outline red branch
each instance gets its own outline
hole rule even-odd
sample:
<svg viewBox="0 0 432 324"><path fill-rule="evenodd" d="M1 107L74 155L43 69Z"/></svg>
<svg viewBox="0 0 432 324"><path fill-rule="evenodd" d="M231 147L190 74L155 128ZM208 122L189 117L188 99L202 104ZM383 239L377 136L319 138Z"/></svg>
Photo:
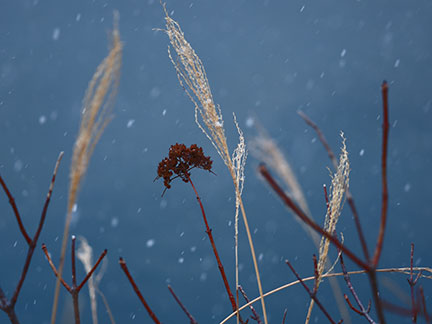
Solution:
<svg viewBox="0 0 432 324"><path fill-rule="evenodd" d="M218 267L224 283L225 288L232 306L233 311L236 312L237 308L236 302L229 285L227 277L216 247L212 233L212 231L209 226L205 212L199 195L193 183L188 174L186 174L187 178L191 185L193 189L200 207L205 225L207 234L211 243L213 251L217 261Z"/></svg>
<svg viewBox="0 0 432 324"><path fill-rule="evenodd" d="M175 293L170 285L168 285L168 288L173 297L176 301L180 307L189 319L191 324L198 324L198 323L188 310L186 308L184 305Z"/></svg>
<svg viewBox="0 0 432 324"><path fill-rule="evenodd" d="M336 324L336 323L331 317L327 311L316 296L316 294L311 291L304 282L291 264L288 260L286 260L286 264L288 265L295 276L300 283L308 293L311 299L313 299L317 305L332 324ZM343 320L340 320L337 324L342 323Z"/></svg>
<svg viewBox="0 0 432 324"><path fill-rule="evenodd" d="M360 308L360 309L355 308L351 303L347 295L345 294L344 293L344 297L351 309L353 310L360 315L365 317L368 321L371 324L376 324L376 322L371 318L369 314L371 306L371 305L370 301L367 308L364 307L353 286L351 282L350 277L347 272L344 262L343 256L341 253L340 258L340 262L344 277L345 280L347 285L357 304Z"/></svg>
<svg viewBox="0 0 432 324"><path fill-rule="evenodd" d="M75 247L75 243L76 239L73 234L72 239L71 255L72 273L72 285L67 284L61 276L60 281L69 293L71 294L73 303L75 320L75 324L80 324L79 299L79 293L82 288L88 280L92 275L102 260L107 254L107 249L104 250L95 264L83 280L80 285L77 285L76 276L76 270ZM45 244L42 244L42 249L53 272L56 277L60 277Z"/></svg>
<svg viewBox="0 0 432 324"><path fill-rule="evenodd" d="M64 152L60 152L55 165L48 191L37 228L33 238L30 238L24 226L14 199L2 177L0 175L0 183L8 198L21 232L28 245L28 250L21 274L13 295L9 302L1 287L0 290L0 309L6 312L11 322L11 323L18 324L19 322L14 309L22 287L26 278L34 252L41 232L44 224L54 185L57 172Z"/></svg>
<svg viewBox="0 0 432 324"><path fill-rule="evenodd" d="M128 269L125 261L121 256L119 259L119 263L123 271L127 277L135 292L151 318L156 324L160 324L160 322L144 298Z"/></svg>
<svg viewBox="0 0 432 324"><path fill-rule="evenodd" d="M382 203L381 216L380 227L376 246L372 264L375 269L378 265L379 259L382 251L383 241L386 223L387 219L388 203L388 196L387 173L387 158L388 148L389 126L388 99L388 85L386 81L383 81L381 89L382 93L383 109L383 122L382 129L383 127L382 146L381 166L382 172Z"/></svg>

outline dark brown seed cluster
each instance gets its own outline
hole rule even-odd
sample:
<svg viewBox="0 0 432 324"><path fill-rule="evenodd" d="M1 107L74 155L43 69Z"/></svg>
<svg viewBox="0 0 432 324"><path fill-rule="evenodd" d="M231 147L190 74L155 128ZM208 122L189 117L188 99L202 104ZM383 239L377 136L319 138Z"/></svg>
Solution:
<svg viewBox="0 0 432 324"><path fill-rule="evenodd" d="M167 189L171 188L170 182L177 177L181 178L185 182L189 182L188 178L190 177L190 170L194 168L200 168L211 172L212 162L210 157L204 156L203 149L195 144L192 144L189 148L185 145L176 143L170 147L168 157L165 158L159 163L157 171L157 179L162 178L164 179L164 184Z"/></svg>

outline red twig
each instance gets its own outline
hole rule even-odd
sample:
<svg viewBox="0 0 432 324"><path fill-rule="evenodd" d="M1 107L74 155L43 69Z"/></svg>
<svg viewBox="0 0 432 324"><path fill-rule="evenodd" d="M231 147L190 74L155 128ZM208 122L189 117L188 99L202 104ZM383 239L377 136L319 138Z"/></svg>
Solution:
<svg viewBox="0 0 432 324"><path fill-rule="evenodd" d="M415 286L417 282L421 275L421 270L417 275L415 279L414 278L413 269L414 249L414 245L412 242L411 246L410 257L410 276L407 280L409 284L410 288L411 297L412 317L412 322L415 323L417 322L417 317L419 310L418 303L416 302L415 295Z"/></svg>
<svg viewBox="0 0 432 324"><path fill-rule="evenodd" d="M357 231L362 248L366 260L369 260L369 254L366 241L361 225L359 216L355 205L354 200L349 188L347 188L346 193L346 197L349 205L352 211ZM324 135L320 129L306 114L299 110L298 113L309 126L316 132L330 159L332 163L334 168L337 169L338 163L335 155L333 151L327 141Z"/></svg>
<svg viewBox="0 0 432 324"><path fill-rule="evenodd" d="M375 269L378 265L379 260L382 250L385 228L387 219L388 203L388 196L387 173L387 158L388 148L389 126L388 99L388 85L386 81L383 81L381 89L382 93L383 109L383 122L382 129L383 127L382 146L381 166L382 176L382 203L381 216L380 227L376 246L372 264Z"/></svg>
<svg viewBox="0 0 432 324"><path fill-rule="evenodd" d="M344 262L343 256L341 253L340 258L340 262L341 266L344 276L344 278L348 287L356 302L360 309L355 308L351 303L347 295L345 294L344 293L344 297L351 309L353 310L360 315L365 317L368 321L369 323L373 324L377 324L370 316L369 314L371 306L371 305L370 301L367 308L364 307L353 286L351 282L350 278L347 272Z"/></svg>
<svg viewBox="0 0 432 324"><path fill-rule="evenodd" d="M151 318L156 324L160 324L160 322L144 298L138 287L135 282L128 269L125 261L121 256L119 259L119 263L123 271L127 277L135 292Z"/></svg>
<svg viewBox="0 0 432 324"><path fill-rule="evenodd" d="M305 223L313 229L320 234L324 236L332 242L335 246L341 250L354 262L362 268L368 272L370 268L368 264L364 262L352 252L347 248L335 237L330 233L326 231L311 219L294 203L290 197L286 195L284 191L279 185L269 172L267 168L263 163L259 167L259 171L272 188L287 206L293 210L295 215L296 215Z"/></svg>
<svg viewBox="0 0 432 324"><path fill-rule="evenodd" d="M193 189L200 207L205 225L206 229L206 232L208 236L212 246L213 252L216 258L219 270L223 280L225 288L232 306L233 311L236 312L238 308L227 279L227 277L216 247L212 233L212 231L209 226L202 202L194 185L191 179L188 174L186 174L187 178L191 185Z"/></svg>
<svg viewBox="0 0 432 324"><path fill-rule="evenodd" d="M15 217L18 223L19 228L28 245L31 245L32 241L27 232L22 222L22 220L15 202L14 198L7 187L2 177L0 175L0 183L8 198L11 206L15 215Z"/></svg>
<svg viewBox="0 0 432 324"><path fill-rule="evenodd" d="M317 305L321 310L327 318L331 323L336 324L336 323L331 317L327 311L323 306L319 300L316 296L316 294L311 291L303 281L299 275L295 270L294 268L288 260L286 260L286 264L288 265L295 276L300 283L308 293L311 299L313 299ZM342 320L338 322L339 323L343 322L342 321Z"/></svg>
<svg viewBox="0 0 432 324"><path fill-rule="evenodd" d="M177 296L170 285L168 285L168 288L173 297L179 305L180 307L189 319L191 324L198 324L198 323L188 310L186 308L179 298Z"/></svg>
<svg viewBox="0 0 432 324"><path fill-rule="evenodd" d="M423 288L424 287L420 286L419 289L420 298L422 306L423 313L426 321L428 323L432 322L430 320L430 319L429 315L427 311L425 299Z"/></svg>
<svg viewBox="0 0 432 324"><path fill-rule="evenodd" d="M287 309L285 309L284 312L282 322L282 324L285 324L285 321L287 313Z"/></svg>
<svg viewBox="0 0 432 324"><path fill-rule="evenodd" d="M43 242L42 247L42 249L52 270L55 276L58 277L58 273L56 268L49 253L45 244ZM60 278L60 280L63 285L68 291L70 294L71 290L71 287L65 282L63 278Z"/></svg>
<svg viewBox="0 0 432 324"><path fill-rule="evenodd" d="M108 252L106 248L101 254L93 267L87 274L80 284L77 288L77 289L79 292L93 274L94 272Z"/></svg>
<svg viewBox="0 0 432 324"><path fill-rule="evenodd" d="M15 306L29 269L32 258L41 232L44 224L54 185L57 172L64 152L60 152L56 162L51 180L48 191L42 211L38 226L34 235L33 238L30 238L24 226L14 199L2 177L0 175L0 183L8 198L18 223L21 232L28 245L27 255L22 269L21 274L13 295L9 302L0 287L0 309L6 312L12 324L13 323L19 323L14 308Z"/></svg>
<svg viewBox="0 0 432 324"><path fill-rule="evenodd" d="M79 293L81 289L91 276L107 253L107 250L105 249L95 264L92 268L87 274L79 286L77 285L76 274L76 267L75 248L75 244L76 238L73 234L72 238L71 251L72 277L72 285L67 284L61 276L60 281L69 293L71 294L73 303L75 322L75 324L80 324L79 299ZM59 274L53 262L45 244L42 244L42 249L53 272L56 277L59 277Z"/></svg>
<svg viewBox="0 0 432 324"><path fill-rule="evenodd" d="M252 304L249 306L251 311L253 314L254 315L250 317L258 323L258 324L262 324L262 322L259 315L256 311ZM246 302L247 303L251 302L250 301L242 287L242 286L239 285L238 287Z"/></svg>

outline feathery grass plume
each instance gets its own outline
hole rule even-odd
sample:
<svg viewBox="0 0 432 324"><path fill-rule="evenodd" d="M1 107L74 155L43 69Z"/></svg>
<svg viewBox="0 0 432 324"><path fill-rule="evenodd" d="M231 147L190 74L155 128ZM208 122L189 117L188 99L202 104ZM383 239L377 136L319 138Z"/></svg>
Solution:
<svg viewBox="0 0 432 324"><path fill-rule="evenodd" d="M309 218L313 219L302 189L289 162L288 161L273 139L269 136L266 130L256 121L254 121L258 132L258 135L251 140L249 146L252 154L259 160L263 162L275 171L278 175L285 183L289 191L288 193ZM311 238L318 249L320 241L319 235L308 226L295 217L305 231Z"/></svg>
<svg viewBox="0 0 432 324"><path fill-rule="evenodd" d="M251 234L248 223L241 196L241 188L244 182L239 178L243 172L236 171L236 167L242 169L243 161L235 166L229 151L223 126L223 120L221 111L219 107L215 105L206 74L205 69L200 59L186 39L178 23L170 17L166 9L165 5L163 5L165 13L166 27L165 31L175 52L175 56L172 55L170 48L168 48L168 55L176 70L180 84L183 88L195 106L195 120L197 124L211 142L227 167L234 182L236 197L236 203L240 208L245 226L254 265L260 297L263 293L260 276ZM242 138L242 133L236 123L240 138L240 145L241 149L235 155L241 161L245 158L246 152L244 144L241 144ZM263 297L261 301L263 312L264 322L267 324L267 317L264 299Z"/></svg>
<svg viewBox="0 0 432 324"><path fill-rule="evenodd" d="M235 114L233 113L234 120L237 130L239 134L239 142L237 146L232 155L232 159L233 165L235 172L235 185L238 190L236 190L236 198L235 221L235 269L236 291L236 300L237 306L239 303L239 269L238 246L238 228L239 212L240 202L245 180L244 171L245 166L247 157L247 152L244 138L243 133L240 128L237 122ZM239 317L237 317L237 324L239 321Z"/></svg>
<svg viewBox="0 0 432 324"><path fill-rule="evenodd" d="M349 188L349 180L350 166L348 157L348 153L346 149L346 140L342 131L341 132L342 144L341 152L337 169L334 175L330 174L332 181L330 191L329 202L325 218L325 221L323 229L330 233L334 233L343 205L346 190ZM318 265L317 266L318 277L315 284L317 290L321 282L327 260L330 242L327 238L322 237L320 244ZM309 323L314 303L311 299L305 323Z"/></svg>
<svg viewBox="0 0 432 324"><path fill-rule="evenodd" d="M101 62L89 83L83 102L82 118L78 136L75 142L70 173L70 179L66 219L65 224L59 265L54 298L51 320L51 324L55 323L60 285L60 280L63 270L65 253L67 245L70 224L74 207L76 203L81 182L86 172L92 154L99 139L110 120L114 102L119 83L122 52L122 45L120 38L118 27L118 12L114 11L114 27L112 32L111 47L107 57Z"/></svg>
<svg viewBox="0 0 432 324"><path fill-rule="evenodd" d="M284 182L288 189L288 193L296 203L305 213L310 219L314 219L308 206L306 198L295 174L290 164L274 140L269 135L265 128L255 118L254 125L257 131L257 135L249 141L249 147L252 154L259 160L263 162L275 171ZM351 319L341 289L336 278L330 278L330 284L341 315L344 319L344 323L351 324ZM320 236L308 226L302 222L296 217L293 218L300 224L303 229L310 237L318 251L320 247ZM306 324L310 316L312 307L308 313ZM329 267L330 262L327 262ZM330 269L334 267L333 265Z"/></svg>

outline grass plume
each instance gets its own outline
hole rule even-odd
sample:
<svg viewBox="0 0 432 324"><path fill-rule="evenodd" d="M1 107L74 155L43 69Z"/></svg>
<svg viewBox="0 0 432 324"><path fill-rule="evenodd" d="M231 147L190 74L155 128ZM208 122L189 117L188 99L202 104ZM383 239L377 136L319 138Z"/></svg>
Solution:
<svg viewBox="0 0 432 324"><path fill-rule="evenodd" d="M111 114L119 83L122 52L122 45L120 38L118 27L118 13L114 11L114 27L111 35L112 39L111 47L107 57L101 62L89 83L83 102L82 117L79 132L74 147L71 168L69 177L70 179L66 219L65 223L57 278L56 283L51 319L51 324L55 324L60 286L60 280L63 271L65 255L69 233L69 229L81 182L87 170L94 149L104 130L111 118Z"/></svg>
<svg viewBox="0 0 432 324"><path fill-rule="evenodd" d="M171 45L175 52L175 57L171 52L170 48L168 48L169 57L175 67L179 81L181 85L195 106L195 120L197 124L211 142L227 167L230 173L235 187L236 201L236 206L239 206L243 217L255 271L260 296L263 296L262 286L252 238L250 231L246 214L241 196L244 178L242 169L244 169L246 154L243 135L234 116L234 121L238 130L240 139L240 143L232 157L228 148L227 142L223 125L223 120L220 107L215 105L204 66L192 47L185 38L179 24L169 16L169 15L164 5L166 26L166 32L170 40ZM267 317L264 299L262 297L261 302L263 311L264 323L267 324ZM238 282L238 270L236 276Z"/></svg>

